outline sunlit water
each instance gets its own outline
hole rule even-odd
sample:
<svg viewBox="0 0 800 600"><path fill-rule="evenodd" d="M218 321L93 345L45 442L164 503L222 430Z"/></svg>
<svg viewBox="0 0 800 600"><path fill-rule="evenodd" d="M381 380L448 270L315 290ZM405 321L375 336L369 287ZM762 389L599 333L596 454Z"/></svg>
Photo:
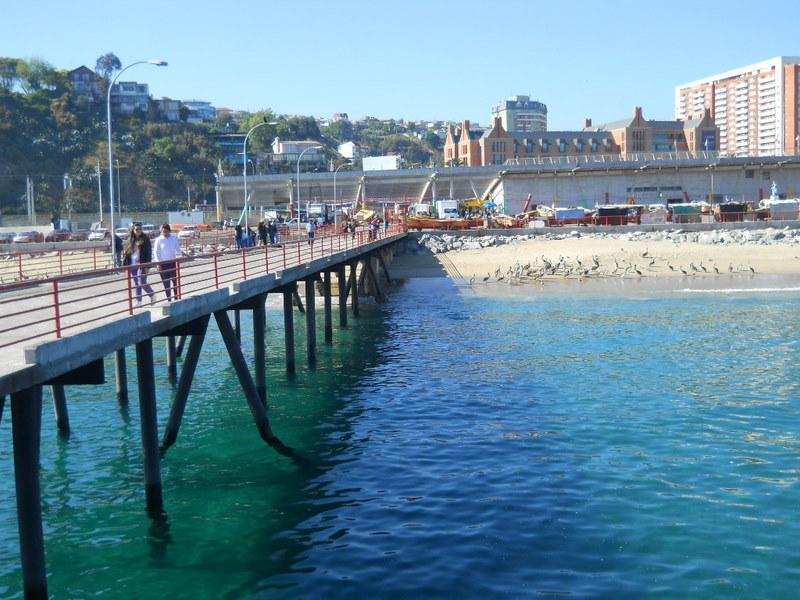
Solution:
<svg viewBox="0 0 800 600"><path fill-rule="evenodd" d="M216 329L209 333L178 441L161 465L168 522L152 523L145 512L134 364L129 365L133 401L128 411L117 408L113 385L67 389L73 433L69 441L59 441L46 391L42 452L42 494L50 594L56 598L536 597L542 595L608 598L796 598L800 575L798 476L800 472L800 343L800 296L792 287L720 294L638 288L554 293L481 287L477 292L440 280L412 280L394 291L386 305L362 307L362 318L336 334L334 347L321 345L316 370L305 367L303 321L297 318L298 375L288 380L283 368L282 315L272 309L268 315L270 417L276 433L309 461L303 468L277 455L259 439ZM21 598L8 406L0 431L0 597ZM160 429L167 419L170 393L159 342L157 360ZM252 353L246 318L243 344Z"/></svg>

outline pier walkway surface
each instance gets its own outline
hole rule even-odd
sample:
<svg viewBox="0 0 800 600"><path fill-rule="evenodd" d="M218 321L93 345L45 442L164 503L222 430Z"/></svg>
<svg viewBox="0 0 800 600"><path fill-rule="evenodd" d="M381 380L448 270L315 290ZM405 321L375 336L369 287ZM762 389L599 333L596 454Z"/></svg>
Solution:
<svg viewBox="0 0 800 600"><path fill-rule="evenodd" d="M361 231L287 243L208 254L179 260L176 276L179 302L168 302L155 264L150 265L148 282L155 292L156 301L152 305L147 294L143 294L144 306L136 307L136 286L130 267L100 270L9 284L0 286L0 397L42 383L94 360L212 312L234 306L252 297L307 278L309 274L332 268L335 264L348 262L396 240L405 235L392 228L375 232Z"/></svg>

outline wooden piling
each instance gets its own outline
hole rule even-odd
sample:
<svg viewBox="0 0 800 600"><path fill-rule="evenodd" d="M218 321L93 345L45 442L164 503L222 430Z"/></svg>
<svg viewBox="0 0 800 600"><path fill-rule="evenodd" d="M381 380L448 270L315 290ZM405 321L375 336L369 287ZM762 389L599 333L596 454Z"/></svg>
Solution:
<svg viewBox="0 0 800 600"><path fill-rule="evenodd" d="M266 406L267 401L266 382L266 350L265 346L266 334L266 310L265 306L267 294L262 294L257 297L253 309L254 352L255 368L255 385L263 404Z"/></svg>
<svg viewBox="0 0 800 600"><path fill-rule="evenodd" d="M170 414L160 449L160 456L163 458L167 451L176 441L183 415L204 339L210 315L199 318L200 327L197 333L191 336L186 357L183 364L174 399L171 407Z"/></svg>
<svg viewBox="0 0 800 600"><path fill-rule="evenodd" d="M122 405L127 405L128 401L127 371L126 364L125 349L123 348L115 351L115 365L116 391L118 403Z"/></svg>
<svg viewBox="0 0 800 600"><path fill-rule="evenodd" d="M339 296L339 324L341 328L347 327L347 299L346 274L345 266L341 265L337 271L337 280Z"/></svg>
<svg viewBox="0 0 800 600"><path fill-rule="evenodd" d="M293 290L284 290L283 295L284 319L285 347L286 372L290 374L295 374L295 358L294 335L293 310Z"/></svg>
<svg viewBox="0 0 800 600"><path fill-rule="evenodd" d="M234 329L237 341L241 344L241 331L240 314L240 310L234 310Z"/></svg>
<svg viewBox="0 0 800 600"><path fill-rule="evenodd" d="M358 319L359 315L358 291L357 274L357 262L350 263L350 282L349 286L351 290L352 296L351 302L352 306L353 316Z"/></svg>
<svg viewBox="0 0 800 600"><path fill-rule="evenodd" d="M1 395L3 396L0 396L0 423L2 423L2 420L4 409L6 399L5 395Z"/></svg>
<svg viewBox="0 0 800 600"><path fill-rule="evenodd" d="M367 256L364 261L364 270L368 273L374 293L374 297L377 301L381 302L385 301L385 297L381 289L376 272L373 267L373 259L371 256Z"/></svg>
<svg viewBox="0 0 800 600"><path fill-rule="evenodd" d="M387 284L391 284L392 280L390 275L388 269L384 255L384 252L380 252L378 255L379 262L385 277Z"/></svg>
<svg viewBox="0 0 800 600"><path fill-rule="evenodd" d="M313 366L316 362L316 322L315 299L315 280L311 279L305 279L306 314L307 350L308 363Z"/></svg>
<svg viewBox="0 0 800 600"><path fill-rule="evenodd" d="M68 411L64 386L59 384L52 384L51 389L52 397L58 432L62 435L68 435L70 431L70 427Z"/></svg>
<svg viewBox="0 0 800 600"><path fill-rule="evenodd" d="M12 429L17 510L24 597L28 599L48 599L47 587L44 542L42 523L40 484L40 449L42 398L42 389L40 385L11 394Z"/></svg>
<svg viewBox="0 0 800 600"><path fill-rule="evenodd" d="M176 349L176 357L179 358L182 356L186 340L186 336L182 335L178 337Z"/></svg>
<svg viewBox="0 0 800 600"><path fill-rule="evenodd" d="M292 294L293 300L300 313L305 313L305 311L302 300L296 287L295 287Z"/></svg>
<svg viewBox="0 0 800 600"><path fill-rule="evenodd" d="M175 336L169 334L166 338L166 360L169 382L174 385L177 380L176 344Z"/></svg>
<svg viewBox="0 0 800 600"><path fill-rule="evenodd" d="M325 271L323 275L323 285L322 285L324 300L324 320L325 342L329 344L332 343L333 338L332 315L331 281L331 275L330 271Z"/></svg>
<svg viewBox="0 0 800 600"><path fill-rule="evenodd" d="M243 390L257 428L262 439L277 451L298 461L300 460L294 450L282 443L272 430L267 416L266 409L259 396L249 371L240 346L237 342L226 311L219 311L214 313L215 319ZM291 314L291 293L288 291L289 305L289 311ZM286 303L287 294L283 298Z"/></svg>
<svg viewBox="0 0 800 600"><path fill-rule="evenodd" d="M163 512L163 503L158 438L155 382L152 338L136 343L136 352L139 398L140 414L144 460L145 489L147 510L150 515L156 515Z"/></svg>

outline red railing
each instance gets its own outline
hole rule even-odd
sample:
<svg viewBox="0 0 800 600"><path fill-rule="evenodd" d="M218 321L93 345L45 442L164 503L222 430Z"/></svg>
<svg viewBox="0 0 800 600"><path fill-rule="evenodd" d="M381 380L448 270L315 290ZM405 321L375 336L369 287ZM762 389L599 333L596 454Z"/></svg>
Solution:
<svg viewBox="0 0 800 600"><path fill-rule="evenodd" d="M167 301L157 263L145 264L62 275L38 281L24 281L0 285L0 348L18 345L31 341L58 338L98 324L136 313L141 299L145 307L151 305L150 290L153 294L153 304L164 305ZM204 254L179 259L172 277L176 299L199 295L243 281L300 265L399 232L397 227L372 231L364 230L351 233L291 241L278 245L262 246ZM146 274L141 278L140 269Z"/></svg>

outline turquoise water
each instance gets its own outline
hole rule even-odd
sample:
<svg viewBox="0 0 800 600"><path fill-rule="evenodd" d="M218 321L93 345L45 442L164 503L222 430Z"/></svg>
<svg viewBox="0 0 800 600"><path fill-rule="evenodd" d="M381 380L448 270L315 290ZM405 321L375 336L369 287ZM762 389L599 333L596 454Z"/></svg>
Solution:
<svg viewBox="0 0 800 600"><path fill-rule="evenodd" d="M663 290L529 292L489 287L475 292L440 280L412 280L394 291L389 304L362 306L363 316L346 331L335 330L335 346L321 347L316 370L305 367L303 321L297 318L298 374L290 380L283 370L282 316L272 309L268 315L270 415L275 432L309 461L297 467L261 443L216 329L209 334L178 441L162 463L167 522L152 522L145 515L138 412L134 401L127 411L117 407L112 385L68 389L73 435L59 441L46 391L42 452L42 493L50 593L55 598L531 597L557 595L602 598L796 598L800 575L798 501L800 398L800 296L796 290L702 294ZM8 409L0 429L0 598L21 598ZM171 392L158 343L159 425L163 431ZM128 368L135 398L135 368ZM243 344L251 349L247 326Z"/></svg>

